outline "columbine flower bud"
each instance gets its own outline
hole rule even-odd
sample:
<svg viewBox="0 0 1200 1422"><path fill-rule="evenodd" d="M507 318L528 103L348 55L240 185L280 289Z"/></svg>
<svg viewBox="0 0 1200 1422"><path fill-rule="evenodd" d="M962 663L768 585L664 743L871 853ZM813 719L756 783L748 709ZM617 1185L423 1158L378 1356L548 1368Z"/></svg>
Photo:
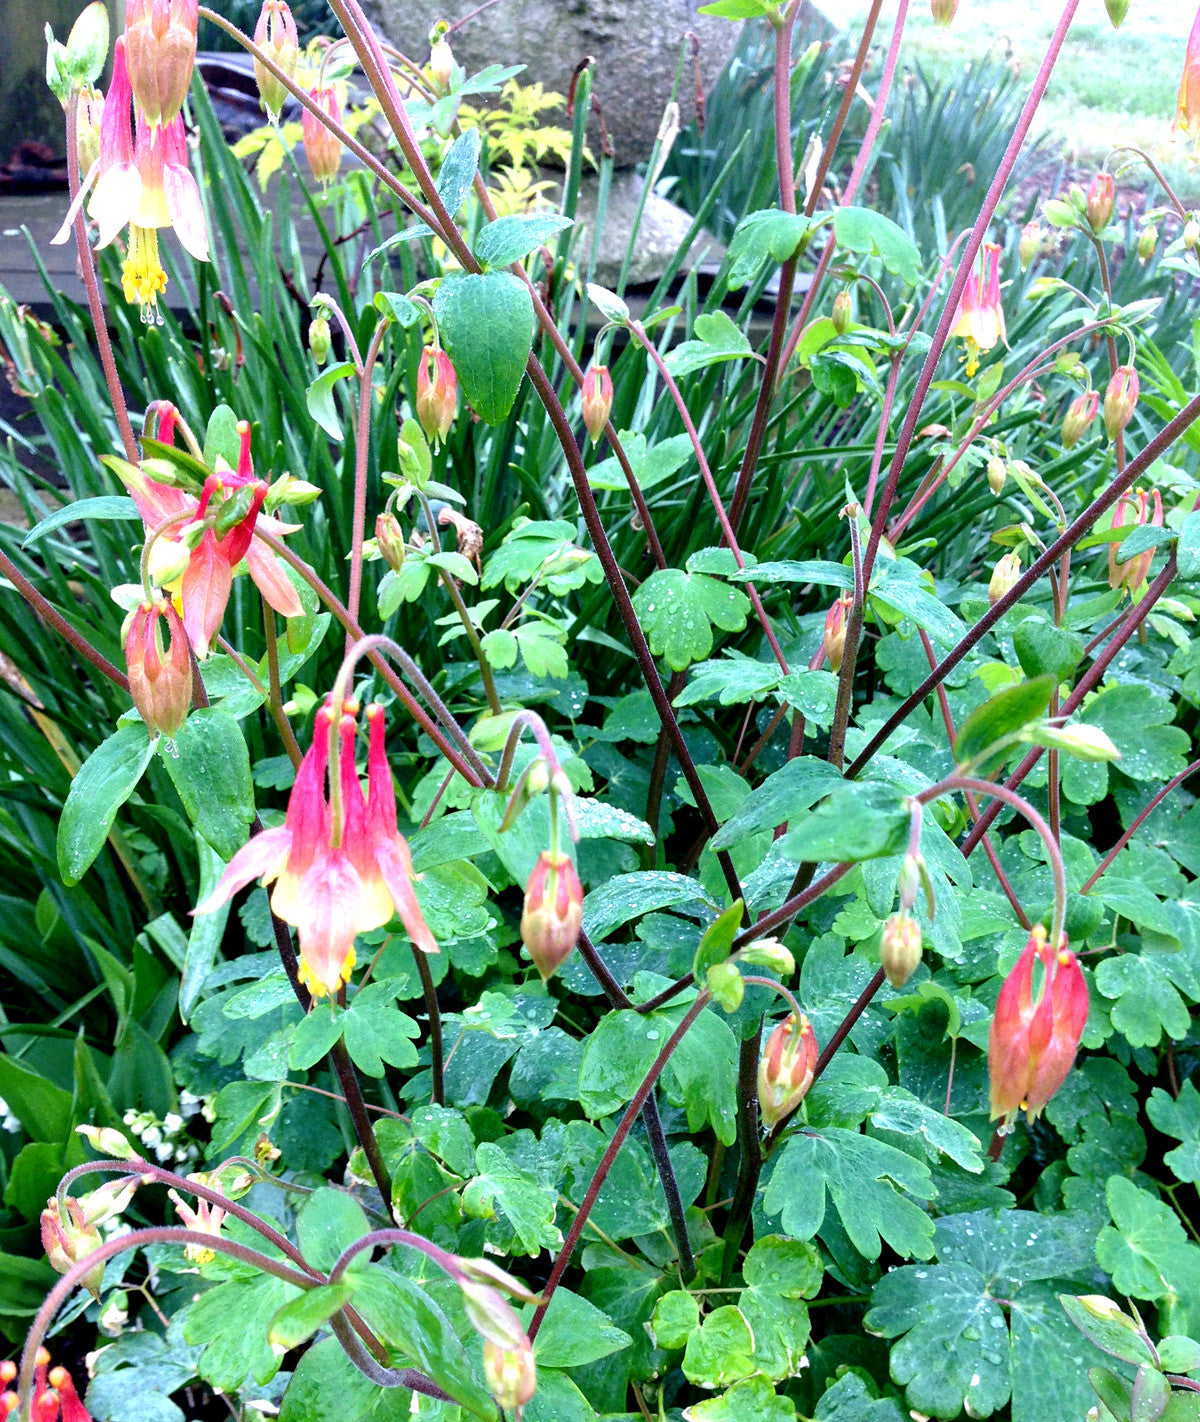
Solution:
<svg viewBox="0 0 1200 1422"><path fill-rule="evenodd" d="M989 486L994 495L998 497L1002 492L1007 479L1007 466L1005 460L998 455L994 455L989 459L986 470L986 475Z"/></svg>
<svg viewBox="0 0 1200 1422"><path fill-rule="evenodd" d="M323 186L327 186L336 176L341 163L342 143L321 120L306 107L302 115L302 135L305 154L314 176ZM333 87L313 87L308 95L320 110L341 126L343 117L342 107L336 91Z"/></svg>
<svg viewBox="0 0 1200 1422"><path fill-rule="evenodd" d="M852 597L844 596L836 600L826 615L823 637L823 650L833 672L838 674L842 663L846 639L846 625L845 620L847 611L852 605Z"/></svg>
<svg viewBox="0 0 1200 1422"><path fill-rule="evenodd" d="M437 35L432 44L429 65L430 76L436 89L441 93L448 92L455 68L455 62L451 47L443 32Z"/></svg>
<svg viewBox="0 0 1200 1422"><path fill-rule="evenodd" d="M949 26L953 20L957 11L959 0L930 0L932 18L937 24L944 27Z"/></svg>
<svg viewBox="0 0 1200 1422"><path fill-rule="evenodd" d="M520 1422L521 1411L533 1397L536 1387L536 1370L532 1347L526 1338L520 1347L505 1349L490 1339L486 1339L483 1346L483 1363L486 1383L497 1405L513 1416L515 1422Z"/></svg>
<svg viewBox="0 0 1200 1422"><path fill-rule="evenodd" d="M1108 225L1113 213L1115 202L1115 187L1112 175L1102 170L1094 175L1087 192L1086 209L1088 219L1094 233L1101 233Z"/></svg>
<svg viewBox="0 0 1200 1422"><path fill-rule="evenodd" d="M1021 573L1021 560L1016 550L1002 556L997 562L990 578L988 589L989 604L993 606L1011 591L1018 581Z"/></svg>
<svg viewBox="0 0 1200 1422"><path fill-rule="evenodd" d="M848 292L843 290L834 298L832 313L832 321L836 332L840 335L845 334L852 317L852 305L851 298Z"/></svg>
<svg viewBox="0 0 1200 1422"><path fill-rule="evenodd" d="M1075 955L1067 949L1064 935L1056 952L1047 945L1044 927L1036 924L1024 949L1000 990L989 1038L989 1073L991 1085L991 1116L1009 1121L1022 1109L1032 1122L1063 1083L1074 1062L1088 1014L1088 990ZM1037 1003L1031 998L1035 961L1041 964L1042 978Z"/></svg>
<svg viewBox="0 0 1200 1422"><path fill-rule="evenodd" d="M107 4L102 0L93 0L81 12L71 28L66 45L68 68L77 81L91 87L100 76L108 56L110 36L110 24Z"/></svg>
<svg viewBox="0 0 1200 1422"><path fill-rule="evenodd" d="M1104 400L1104 421L1109 438L1113 439L1128 426L1137 405L1139 394L1139 380L1135 369L1130 366L1120 366L1113 374L1106 389Z"/></svg>
<svg viewBox="0 0 1200 1422"><path fill-rule="evenodd" d="M819 1053L814 1033L806 1016L792 1014L773 1029L767 1039L760 1062L758 1077L758 1096L761 1119L767 1129L771 1129L802 1102L811 1085Z"/></svg>
<svg viewBox="0 0 1200 1422"><path fill-rule="evenodd" d="M606 366L591 365L585 375L581 392L581 402L584 424L593 443L599 440L609 419L614 395L610 373Z"/></svg>
<svg viewBox="0 0 1200 1422"><path fill-rule="evenodd" d="M1044 234L1039 224L1035 220L1024 225L1021 232L1018 247L1019 260L1022 271L1027 270L1030 265L1040 253L1044 242Z"/></svg>
<svg viewBox="0 0 1200 1422"><path fill-rule="evenodd" d="M1091 390L1076 397L1071 403L1064 417L1061 434L1064 447L1069 450L1073 448L1087 432L1097 413L1099 400L1098 392Z"/></svg>
<svg viewBox="0 0 1200 1422"><path fill-rule="evenodd" d="M917 921L904 912L889 917L883 928L880 952L882 966L889 983L896 989L902 988L920 963L922 952L922 935Z"/></svg>
<svg viewBox="0 0 1200 1422"><path fill-rule="evenodd" d="M318 365L324 365L329 357L332 345L330 324L328 318L323 314L318 314L310 324L308 332L308 342L310 351Z"/></svg>
<svg viewBox="0 0 1200 1422"><path fill-rule="evenodd" d="M1073 723L1063 726L1043 726L1038 730L1037 743L1048 747L1063 750L1081 760L1093 762L1108 762L1120 760L1120 754L1108 735L1101 727L1084 723Z"/></svg>
<svg viewBox="0 0 1200 1422"><path fill-rule="evenodd" d="M1200 221L1191 216L1185 224L1183 231L1183 239L1186 250L1190 251L1195 250L1200 243Z"/></svg>
<svg viewBox="0 0 1200 1422"><path fill-rule="evenodd" d="M188 91L196 54L198 15L198 0L126 0L125 48L127 65L135 103L152 129L168 123L178 115Z"/></svg>
<svg viewBox="0 0 1200 1422"><path fill-rule="evenodd" d="M1114 29L1119 28L1129 10L1130 0L1105 0L1105 7L1111 23Z"/></svg>
<svg viewBox="0 0 1200 1422"><path fill-rule="evenodd" d="M569 856L548 850L541 853L527 883L520 927L521 937L544 982L549 979L574 948L581 930L583 892L576 870Z"/></svg>
<svg viewBox="0 0 1200 1422"><path fill-rule="evenodd" d="M77 115L77 152L81 181L87 175L100 156L100 134L104 103L103 95L94 88L86 87L80 93Z"/></svg>
<svg viewBox="0 0 1200 1422"><path fill-rule="evenodd" d="M445 440L453 423L457 408L457 380L454 368L447 354L439 347L425 347L421 355L418 368L417 396L415 404L417 417L428 440L432 443Z"/></svg>
<svg viewBox="0 0 1200 1422"><path fill-rule="evenodd" d="M389 510L378 514L375 526L375 536L377 548L391 570L398 573L402 567L405 555L405 542L402 528L395 514Z"/></svg>
<svg viewBox="0 0 1200 1422"><path fill-rule="evenodd" d="M292 13L285 0L265 0L253 35L255 43L290 79L295 80L299 57L299 47L297 30ZM277 121L289 92L283 83L256 58L254 62L254 73L261 100L271 121Z"/></svg>
<svg viewBox="0 0 1200 1422"><path fill-rule="evenodd" d="M1117 504L1113 518L1113 529L1127 525L1163 527L1163 510L1160 492L1156 488L1149 491L1141 489L1123 494ZM1147 579L1153 559L1154 548L1146 549L1123 562L1118 561L1119 544L1111 543L1108 552L1108 579L1111 590L1129 589L1132 593Z"/></svg>
<svg viewBox="0 0 1200 1422"><path fill-rule="evenodd" d="M1156 249L1158 238L1158 231L1156 226L1150 225L1140 231L1137 244L1137 253L1139 261L1144 265L1148 262Z"/></svg>
<svg viewBox="0 0 1200 1422"><path fill-rule="evenodd" d="M781 943L776 940L768 938L754 942L738 952L737 959L742 964L748 966L764 967L784 978L789 978L795 971L795 956Z"/></svg>
<svg viewBox="0 0 1200 1422"><path fill-rule="evenodd" d="M133 1160L141 1158L122 1132L112 1127L101 1128L88 1124L77 1126L76 1131L85 1138L96 1151L115 1159L126 1160Z"/></svg>
<svg viewBox="0 0 1200 1422"><path fill-rule="evenodd" d="M185 721L192 694L192 667L184 628L172 602L160 598L153 603L144 602L134 611L124 642L131 696L149 731L173 738ZM159 618L166 620L170 643L164 654Z"/></svg>
<svg viewBox="0 0 1200 1422"><path fill-rule="evenodd" d="M61 1211L53 1196L48 1202L40 1217L42 1245L48 1260L57 1273L66 1274L74 1264L78 1263L99 1248L102 1241L95 1223L88 1219L78 1200L69 1196L64 1200ZM104 1262L101 1261L80 1280L89 1293L98 1300L104 1272Z"/></svg>

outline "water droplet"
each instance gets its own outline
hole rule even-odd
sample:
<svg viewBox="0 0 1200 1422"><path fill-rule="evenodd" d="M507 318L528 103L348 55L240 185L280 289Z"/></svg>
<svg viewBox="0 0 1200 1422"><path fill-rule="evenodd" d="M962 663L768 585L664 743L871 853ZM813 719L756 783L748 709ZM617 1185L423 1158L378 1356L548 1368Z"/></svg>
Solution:
<svg viewBox="0 0 1200 1422"><path fill-rule="evenodd" d="M647 1040L657 1040L660 1035L658 1029L649 1029L646 1033Z"/></svg>

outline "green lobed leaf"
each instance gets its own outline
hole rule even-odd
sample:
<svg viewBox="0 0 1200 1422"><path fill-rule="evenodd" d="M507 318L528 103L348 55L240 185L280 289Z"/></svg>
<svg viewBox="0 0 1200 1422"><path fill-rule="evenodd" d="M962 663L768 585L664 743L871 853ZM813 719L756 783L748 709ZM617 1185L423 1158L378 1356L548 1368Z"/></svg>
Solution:
<svg viewBox="0 0 1200 1422"><path fill-rule="evenodd" d="M921 280L922 268L920 252L912 241L897 224L880 212L864 208L843 206L837 209L834 218L834 234L839 245L851 251L876 254L887 270L910 286L914 286Z"/></svg>
<svg viewBox="0 0 1200 1422"><path fill-rule="evenodd" d="M534 1344L535 1358L539 1367L570 1368L593 1362L629 1346L632 1341L630 1335L614 1325L602 1311L586 1299L568 1289L559 1287L552 1296Z"/></svg>
<svg viewBox="0 0 1200 1422"><path fill-rule="evenodd" d="M654 572L633 594L633 603L654 654L663 657L674 671L684 671L692 662L705 660L711 653L713 644L713 626L728 632L740 631L745 626L750 607L749 600L744 593L704 574L690 574L679 569L669 568Z"/></svg>

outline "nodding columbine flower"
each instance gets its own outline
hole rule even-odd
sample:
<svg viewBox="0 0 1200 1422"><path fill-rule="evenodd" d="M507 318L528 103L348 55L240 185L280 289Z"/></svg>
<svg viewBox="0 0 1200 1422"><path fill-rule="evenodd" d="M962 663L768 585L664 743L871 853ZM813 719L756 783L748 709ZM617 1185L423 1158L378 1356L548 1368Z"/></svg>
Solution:
<svg viewBox="0 0 1200 1422"><path fill-rule="evenodd" d="M536 1389L536 1368L532 1346L526 1337L515 1347L505 1348L486 1338L483 1347L483 1357L485 1377L490 1392L497 1405L519 1422L524 1407L532 1398Z"/></svg>
<svg viewBox="0 0 1200 1422"><path fill-rule="evenodd" d="M1114 371L1106 388L1104 400L1104 421L1109 438L1113 439L1127 427L1136 409L1140 390L1140 385L1136 369L1131 366L1120 366Z"/></svg>
<svg viewBox="0 0 1200 1422"><path fill-rule="evenodd" d="M290 79L295 80L299 57L298 33L294 18L286 0L264 0L254 33L254 42ZM284 84L255 57L254 62L255 78L261 100L270 120L276 122L289 94Z"/></svg>
<svg viewBox="0 0 1200 1422"><path fill-rule="evenodd" d="M131 697L149 732L173 738L185 722L192 695L192 668L186 633L177 611L169 600L160 598L140 603L130 618L125 643L125 650ZM169 645L164 653L160 620L165 621L169 637Z"/></svg>
<svg viewBox="0 0 1200 1422"><path fill-rule="evenodd" d="M225 612L231 590L233 571L242 561L269 605L283 617L298 617L304 612L297 593L274 553L253 535L257 530L280 536L298 529L261 512L268 485L254 475L250 449L251 429L245 420L237 426L241 443L238 470L234 471L218 456L216 471L205 481L199 500L191 493L153 480L140 467L115 459L109 462L131 494L149 534L174 517L189 514L155 540L149 568L177 600L187 638L198 658L205 658ZM209 526L197 539L195 531L228 502L242 498L245 510L221 537ZM159 426L160 435L170 439L174 415L167 412Z"/></svg>
<svg viewBox="0 0 1200 1422"><path fill-rule="evenodd" d="M1114 529L1128 525L1162 527L1164 519L1161 495L1156 488L1148 490L1140 489L1124 493L1116 505L1112 525ZM1108 578L1110 590L1128 589L1131 593L1144 583L1149 573L1154 554L1154 548L1149 548L1133 556L1123 563L1118 562L1120 543L1110 543L1108 553Z"/></svg>
<svg viewBox="0 0 1200 1422"><path fill-rule="evenodd" d="M1198 8L1188 39L1178 96L1173 129L1185 133L1192 141L1194 146L1200 149L1200 8Z"/></svg>
<svg viewBox="0 0 1200 1422"><path fill-rule="evenodd" d="M547 850L540 854L527 883L519 933L544 982L552 976L577 944L581 928L583 892L574 864L568 855Z"/></svg>
<svg viewBox="0 0 1200 1422"><path fill-rule="evenodd" d="M61 1366L50 1369L50 1353L43 1347L36 1352L34 1380L29 1402L29 1422L79 1422L93 1422L92 1416L79 1398L71 1377L66 1368ZM20 1406L20 1399L15 1391L7 1390L0 1394L0 1418L15 1416ZM10 1360L0 1361L0 1384L7 1388L16 1380L18 1371L16 1363Z"/></svg>
<svg viewBox="0 0 1200 1422"><path fill-rule="evenodd" d="M812 1083L819 1052L815 1036L808 1018L802 1013L799 1018L793 1013L770 1032L760 1060L758 1076L758 1098L760 1114L764 1126L769 1130L801 1104Z"/></svg>
<svg viewBox="0 0 1200 1422"><path fill-rule="evenodd" d="M418 367L417 392L415 406L418 420L428 440L435 444L445 440L454 421L457 408L457 379L453 365L445 351L439 347L426 347L422 351Z"/></svg>
<svg viewBox="0 0 1200 1422"><path fill-rule="evenodd" d="M824 626L822 647L824 655L828 660L831 669L835 674L839 672L843 659L847 633L846 622L846 614L853 604L853 598L847 595L838 598L827 612Z"/></svg>
<svg viewBox="0 0 1200 1422"><path fill-rule="evenodd" d="M960 300L951 334L964 340L967 351L967 377L972 378L978 370L980 353L990 350L1002 341L1007 342L1005 318L1001 302L998 265L1001 249L996 243L985 242L980 249L977 266L969 273Z"/></svg>
<svg viewBox="0 0 1200 1422"><path fill-rule="evenodd" d="M1013 551L1002 556L996 563L989 582L988 591L989 604L993 606L1009 593L1019 580L1021 572L1021 562L1019 553Z"/></svg>
<svg viewBox="0 0 1200 1422"><path fill-rule="evenodd" d="M1098 391L1090 390L1073 399L1063 419L1061 434L1064 447L1069 450L1073 448L1085 435L1097 413L1099 400Z"/></svg>
<svg viewBox="0 0 1200 1422"><path fill-rule="evenodd" d="M150 125L155 128L168 123L179 114L190 84L197 49L198 0L127 0L125 32L130 77L136 102Z"/></svg>
<svg viewBox="0 0 1200 1422"><path fill-rule="evenodd" d="M326 784L332 706L328 704L317 713L312 744L297 773L283 826L258 833L233 857L212 894L194 910L198 914L214 911L255 878L272 885L271 906L277 916L298 928L301 954L300 977L315 997L337 992L349 979L355 962L354 943L358 933L384 926L397 913L414 945L429 954L439 951L414 894L411 855L397 828L395 793L386 755L384 709L376 704L366 711L370 732L367 794L364 798L355 767L356 703L346 702L339 721L338 784L341 822L336 823Z"/></svg>
<svg viewBox="0 0 1200 1422"><path fill-rule="evenodd" d="M1115 203L1115 188L1113 176L1109 172L1102 171L1095 174L1089 186L1086 198L1086 210L1089 223L1094 233L1100 233L1107 227L1112 217Z"/></svg>
<svg viewBox="0 0 1200 1422"><path fill-rule="evenodd" d="M593 443L598 442L608 421L613 403L614 393L610 372L606 366L592 364L585 375L581 391L581 405L584 424Z"/></svg>
<svg viewBox="0 0 1200 1422"><path fill-rule="evenodd" d="M170 1189L167 1194L173 1203L177 1214L185 1227L216 1237L220 1236L226 1210L204 1199L197 1199L194 1207L182 1198L176 1190ZM215 1259L215 1251L202 1245L189 1243L184 1246L186 1258L201 1267ZM201 1185L206 1185L223 1194L219 1172L215 1172L211 1177L201 1173L190 1175L189 1179Z"/></svg>
<svg viewBox="0 0 1200 1422"><path fill-rule="evenodd" d="M119 1216L129 1203L140 1181L136 1178L112 1180L83 1196L66 1195L60 1204L52 1195L41 1214L40 1225L43 1248L52 1267L60 1274L65 1274L74 1265L94 1252L102 1242L97 1226L104 1221ZM98 1301L104 1272L103 1259L80 1282Z"/></svg>
<svg viewBox="0 0 1200 1422"><path fill-rule="evenodd" d="M1075 954L1067 950L1064 935L1056 952L1048 945L1046 931L1036 924L1026 945L1000 990L989 1038L989 1072L991 1087L991 1117L1009 1122L1023 1109L1032 1123L1064 1081L1073 1065L1088 1014L1088 990ZM1038 1000L1033 1001L1032 984L1035 961L1042 965L1042 980Z"/></svg>
<svg viewBox="0 0 1200 1422"><path fill-rule="evenodd" d="M110 87L104 101L100 124L99 159L80 184L79 202L90 185L91 193L87 211L98 226L98 248L110 244L128 222L139 201L142 181L136 162L132 120L132 93L126 60L125 38L119 35L114 44ZM68 228L74 217L73 209L54 240L57 244L66 240Z"/></svg>
<svg viewBox="0 0 1200 1422"><path fill-rule="evenodd" d="M302 115L302 131L304 151L314 177L324 186L328 186L336 177L341 163L342 145L340 139L314 114L306 106ZM328 86L314 86L308 95L319 108L340 126L343 120L342 106L336 88Z"/></svg>

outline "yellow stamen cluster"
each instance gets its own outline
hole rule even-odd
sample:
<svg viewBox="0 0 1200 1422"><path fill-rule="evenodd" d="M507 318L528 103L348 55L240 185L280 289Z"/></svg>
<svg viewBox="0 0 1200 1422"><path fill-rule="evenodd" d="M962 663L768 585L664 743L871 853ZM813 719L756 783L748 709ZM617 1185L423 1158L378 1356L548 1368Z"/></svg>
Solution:
<svg viewBox="0 0 1200 1422"><path fill-rule="evenodd" d="M155 229L131 225L129 231L129 248L122 270L122 285L126 301L140 305L143 323L161 325L162 319L158 309L158 295L166 289L167 279L159 257L157 234Z"/></svg>

